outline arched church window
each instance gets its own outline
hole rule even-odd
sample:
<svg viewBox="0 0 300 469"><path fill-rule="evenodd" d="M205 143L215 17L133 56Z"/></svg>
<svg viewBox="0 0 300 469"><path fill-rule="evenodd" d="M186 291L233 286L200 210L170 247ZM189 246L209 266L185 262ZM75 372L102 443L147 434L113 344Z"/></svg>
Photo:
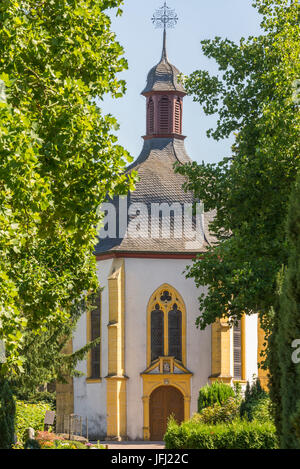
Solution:
<svg viewBox="0 0 300 469"><path fill-rule="evenodd" d="M154 103L152 98L149 99L148 108L148 132L151 134L155 133L154 132Z"/></svg>
<svg viewBox="0 0 300 469"><path fill-rule="evenodd" d="M155 360L164 354L164 318L163 311L160 310L159 304L155 304L155 309L151 313L151 361Z"/></svg>
<svg viewBox="0 0 300 469"><path fill-rule="evenodd" d="M183 363L185 362L185 345L186 341L185 332L185 321L186 315L184 302L176 290L169 285L165 284L153 293L148 305L148 334L147 359L148 365L160 357L173 357L177 360Z"/></svg>
<svg viewBox="0 0 300 469"><path fill-rule="evenodd" d="M182 106L180 98L179 97L176 101L175 106L175 133L180 134L181 134L182 130Z"/></svg>
<svg viewBox="0 0 300 469"><path fill-rule="evenodd" d="M169 331L168 335L169 345L169 353L168 351L169 356L173 356L180 361L182 360L182 314L178 307L176 303L175 303L172 308L168 313L168 325Z"/></svg>
<svg viewBox="0 0 300 469"><path fill-rule="evenodd" d="M159 104L159 115L160 133L164 134L168 134L169 133L170 121L170 102L168 96L164 96L160 99Z"/></svg>
<svg viewBox="0 0 300 469"><path fill-rule="evenodd" d="M100 290L93 294L88 298L87 326L87 340L88 342L92 341L101 337L101 294ZM88 379L100 379L101 375L101 349L100 342L92 347L89 353L88 358Z"/></svg>

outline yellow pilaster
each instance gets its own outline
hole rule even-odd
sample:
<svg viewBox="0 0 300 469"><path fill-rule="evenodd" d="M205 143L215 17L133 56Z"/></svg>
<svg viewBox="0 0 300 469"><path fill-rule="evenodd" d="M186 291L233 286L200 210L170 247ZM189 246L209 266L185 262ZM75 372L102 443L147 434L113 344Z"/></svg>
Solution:
<svg viewBox="0 0 300 469"><path fill-rule="evenodd" d="M106 378L107 382L107 439L112 439L121 440L126 438L127 432L127 404L126 391L125 360L125 272L123 259L117 259L113 262L111 274L108 279L109 307L108 342L108 374Z"/></svg>
<svg viewBox="0 0 300 469"><path fill-rule="evenodd" d="M212 326L211 331L211 375L209 378L211 382L218 380L222 381L226 383L231 383L232 377L230 371L231 344L230 337L230 329L227 320L222 319L218 319Z"/></svg>
<svg viewBox="0 0 300 469"><path fill-rule="evenodd" d="M258 326L257 330L258 338L258 345L257 358L258 364L259 364L264 361L264 359L261 354L265 349L265 344L266 342L264 330L262 329L261 324L259 317L258 318ZM260 380L262 386L266 391L268 388L268 370L263 369L259 367L258 370L258 377Z"/></svg>
<svg viewBox="0 0 300 469"><path fill-rule="evenodd" d="M143 401L144 419L144 425L143 430L144 440L148 441L149 439L150 441L150 420L149 407L150 397L149 395L143 397Z"/></svg>
<svg viewBox="0 0 300 469"><path fill-rule="evenodd" d="M189 420L190 416L190 407L191 397L189 396L184 396L184 419L185 421Z"/></svg>

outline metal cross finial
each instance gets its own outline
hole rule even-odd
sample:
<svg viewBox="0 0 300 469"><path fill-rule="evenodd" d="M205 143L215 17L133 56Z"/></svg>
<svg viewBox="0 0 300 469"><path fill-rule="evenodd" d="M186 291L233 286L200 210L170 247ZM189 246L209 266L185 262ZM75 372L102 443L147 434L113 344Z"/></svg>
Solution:
<svg viewBox="0 0 300 469"><path fill-rule="evenodd" d="M152 18L152 21L156 28L162 28L166 31L166 28L174 28L178 21L178 17L175 11L175 10L170 9L167 5L166 1L165 0L164 5L164 6L155 11L155 12Z"/></svg>

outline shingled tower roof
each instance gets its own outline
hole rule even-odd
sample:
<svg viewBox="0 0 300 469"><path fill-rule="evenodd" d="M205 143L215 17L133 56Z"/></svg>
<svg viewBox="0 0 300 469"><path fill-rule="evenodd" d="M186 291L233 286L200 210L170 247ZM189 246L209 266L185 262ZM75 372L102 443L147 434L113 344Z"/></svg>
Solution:
<svg viewBox="0 0 300 469"><path fill-rule="evenodd" d="M186 94L183 85L179 82L178 78L180 74L179 70L173 65L168 61L166 45L166 31L164 31L164 37L162 54L160 62L150 70L147 79L147 84L145 88L142 93L145 97L149 93L157 91L177 91Z"/></svg>
<svg viewBox="0 0 300 469"><path fill-rule="evenodd" d="M182 236L173 235L167 238L161 237L161 231L159 237L152 236L152 221L151 210L154 204L176 205L182 208L182 214L186 203L192 205L195 201L193 193L183 191L183 185L186 181L185 177L174 172L174 163L186 164L191 162L184 145L185 138L182 134L182 121L183 99L186 94L182 85L178 81L179 70L168 62L166 47L166 34L164 30L163 48L161 61L149 72L146 87L142 94L147 98L147 128L142 151L136 161L127 168L127 172L134 170L138 172L139 180L136 185L136 190L130 193L125 200L116 196L111 202L117 217L116 230L117 238L108 237L101 239L96 247L96 253L99 257L110 254L142 256L143 253L189 254L205 251L210 243L214 241L209 232L209 224L213 217L213 213L205 213L202 219L202 239L191 243L191 235L184 230ZM140 223L147 227L149 237L132 237L129 233L129 224L138 217ZM195 218L190 231L195 232ZM171 216L174 225L175 212L171 212ZM147 213L141 209L147 207ZM103 231L107 231L107 224ZM126 221L124 225L124 216Z"/></svg>

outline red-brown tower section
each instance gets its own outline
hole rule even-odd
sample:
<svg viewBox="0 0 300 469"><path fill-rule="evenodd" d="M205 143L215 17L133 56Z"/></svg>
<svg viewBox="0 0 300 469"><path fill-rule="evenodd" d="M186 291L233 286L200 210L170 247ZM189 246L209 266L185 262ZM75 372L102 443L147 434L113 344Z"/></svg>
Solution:
<svg viewBox="0 0 300 469"><path fill-rule="evenodd" d="M166 49L166 31L164 31L162 56L160 62L154 67L150 71L147 78L147 84L142 93L147 99L147 103L146 136L143 138L146 140L154 138L175 138L182 139L186 138L182 134L182 126L183 98L186 94L182 84L178 80L180 73L178 69L168 61Z"/></svg>

